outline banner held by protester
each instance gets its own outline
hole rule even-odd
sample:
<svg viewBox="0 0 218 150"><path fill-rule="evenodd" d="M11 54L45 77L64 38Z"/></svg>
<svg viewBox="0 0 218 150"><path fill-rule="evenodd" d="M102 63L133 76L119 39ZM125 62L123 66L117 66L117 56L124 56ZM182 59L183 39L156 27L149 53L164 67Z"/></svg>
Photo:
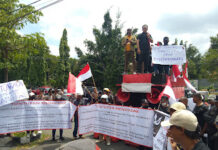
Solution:
<svg viewBox="0 0 218 150"><path fill-rule="evenodd" d="M115 137L124 140L149 147L152 147L153 142L152 138L153 120L154 112L153 110L149 110L129 107L123 106L119 106L99 104L93 104L95 105L85 106L80 106L78 111L79 115L79 134L85 134L90 132L94 132L103 134Z"/></svg>
<svg viewBox="0 0 218 150"><path fill-rule="evenodd" d="M38 100L36 101L19 101L0 107L0 134L10 133L23 131L27 130L60 129L60 128L64 129L68 129L72 128L72 125L71 120L73 116L76 109L76 106L71 103L72 102L66 101L46 101Z"/></svg>
<svg viewBox="0 0 218 150"><path fill-rule="evenodd" d="M166 148L167 143L167 139L166 135L167 133L167 129L165 129L162 127L161 126L161 122L165 120L168 120L170 116L167 114L160 111L154 111L154 116L153 133L153 150L163 150L165 146Z"/></svg>
<svg viewBox="0 0 218 150"><path fill-rule="evenodd" d="M153 46L152 49L152 62L153 64L170 65L181 65L185 63L186 63L186 52L184 46L180 45L171 45L167 46Z"/></svg>
<svg viewBox="0 0 218 150"><path fill-rule="evenodd" d="M16 80L18 81L13 81L5 83L0 84L0 106L2 106L8 104L9 104L15 101L20 100L28 99L29 97L26 87L24 84L23 80Z"/></svg>

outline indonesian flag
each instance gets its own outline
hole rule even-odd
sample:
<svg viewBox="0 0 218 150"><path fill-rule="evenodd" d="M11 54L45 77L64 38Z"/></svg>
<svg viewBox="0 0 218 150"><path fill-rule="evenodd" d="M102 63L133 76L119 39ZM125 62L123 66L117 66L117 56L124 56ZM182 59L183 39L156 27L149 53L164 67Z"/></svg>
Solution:
<svg viewBox="0 0 218 150"><path fill-rule="evenodd" d="M127 75L123 75L123 81L121 85L122 91L123 92L129 92L146 93L151 93L151 76L153 75L149 74L131 74Z"/></svg>
<svg viewBox="0 0 218 150"><path fill-rule="evenodd" d="M188 62L186 62L185 66L185 70L183 71L183 75L184 81L188 89L194 91L195 92L199 92L195 89L194 85L193 87L192 85L188 79Z"/></svg>
<svg viewBox="0 0 218 150"><path fill-rule="evenodd" d="M173 81L176 82L178 77L179 77L181 73L180 68L182 68L178 65L174 65L172 66L173 76Z"/></svg>
<svg viewBox="0 0 218 150"><path fill-rule="evenodd" d="M188 89L193 91L197 93L198 92L195 88L190 82L186 76L187 75L183 74L184 81Z"/></svg>
<svg viewBox="0 0 218 150"><path fill-rule="evenodd" d="M176 99L174 92L172 88L171 82L169 76L167 78L167 82L165 88L164 89L160 94L158 98L158 99L162 99L160 98L165 95L169 98L169 103L170 105L176 102L177 102Z"/></svg>
<svg viewBox="0 0 218 150"><path fill-rule="evenodd" d="M92 75L90 67L88 63L87 64L80 72L77 77L81 82L91 77L92 77Z"/></svg>
<svg viewBox="0 0 218 150"><path fill-rule="evenodd" d="M67 91L68 93L77 94L83 95L83 93L82 84L80 80L73 75L74 74L69 73L68 84Z"/></svg>
<svg viewBox="0 0 218 150"><path fill-rule="evenodd" d="M185 65L185 69L183 73L183 77L185 75L188 79L188 60Z"/></svg>

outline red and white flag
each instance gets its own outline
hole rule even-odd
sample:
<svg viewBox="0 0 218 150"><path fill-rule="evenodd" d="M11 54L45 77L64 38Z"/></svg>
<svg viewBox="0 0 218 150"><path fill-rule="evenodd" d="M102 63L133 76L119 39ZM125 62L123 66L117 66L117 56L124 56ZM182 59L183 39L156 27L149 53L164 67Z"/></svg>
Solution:
<svg viewBox="0 0 218 150"><path fill-rule="evenodd" d="M81 82L93 76L92 75L91 69L88 63L87 64L80 72L77 77Z"/></svg>
<svg viewBox="0 0 218 150"><path fill-rule="evenodd" d="M186 76L187 75L183 74L184 81L188 89L197 93L198 92L195 88L190 82Z"/></svg>
<svg viewBox="0 0 218 150"><path fill-rule="evenodd" d="M185 68L183 72L183 77L185 75L188 79L188 60L185 65Z"/></svg>
<svg viewBox="0 0 218 150"><path fill-rule="evenodd" d="M179 77L181 73L180 68L182 68L178 65L174 65L172 66L173 76L173 81L176 82L178 77Z"/></svg>
<svg viewBox="0 0 218 150"><path fill-rule="evenodd" d="M153 75L149 74L130 74L128 75L123 75L123 81L121 86L122 90L122 92L130 92L147 93L151 93L151 85L152 87L151 80L151 76Z"/></svg>
<svg viewBox="0 0 218 150"><path fill-rule="evenodd" d="M83 95L83 90L81 81L73 75L74 74L69 73L68 84L67 91L68 93L77 94Z"/></svg>
<svg viewBox="0 0 218 150"><path fill-rule="evenodd" d="M177 102L176 99L174 92L172 88L171 82L169 77L167 77L167 81L166 85L164 89L160 94L158 98L158 99L162 99L160 98L165 95L168 96L169 100L169 103L170 105L176 102Z"/></svg>

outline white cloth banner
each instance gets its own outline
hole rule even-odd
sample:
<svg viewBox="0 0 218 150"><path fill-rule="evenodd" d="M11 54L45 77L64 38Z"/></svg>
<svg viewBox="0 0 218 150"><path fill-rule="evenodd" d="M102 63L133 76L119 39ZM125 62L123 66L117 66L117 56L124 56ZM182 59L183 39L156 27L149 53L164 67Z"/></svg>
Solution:
<svg viewBox="0 0 218 150"><path fill-rule="evenodd" d="M28 99L29 97L26 87L23 82L23 80L19 80L17 81L13 81L5 83L0 84L0 106L2 106L8 104L9 104L15 101L20 100Z"/></svg>
<svg viewBox="0 0 218 150"><path fill-rule="evenodd" d="M184 47L185 46L179 45L171 45L169 46L153 46L152 49L152 62L153 64L170 65L181 65L185 63L186 63L186 51Z"/></svg>
<svg viewBox="0 0 218 150"><path fill-rule="evenodd" d="M85 134L91 132L95 132L100 133L111 136L138 144L150 147L152 147L153 143L153 121L154 111L145 109L136 108L121 106L110 105L98 104L93 104L95 105L85 106L80 106L78 110L79 116L79 134Z"/></svg>
<svg viewBox="0 0 218 150"><path fill-rule="evenodd" d="M153 129L154 127L153 132L153 150L162 150L166 149L167 145L167 139L166 135L167 133L167 129L162 127L161 126L161 122L165 120L168 120L170 116L167 114L160 111L155 111L154 114L154 122Z"/></svg>
<svg viewBox="0 0 218 150"><path fill-rule="evenodd" d="M66 101L47 101L40 100L36 101L17 101L13 103L0 107L0 134L10 133L28 130L33 130L54 129L60 129L58 128L67 129L72 128L72 125L71 120L73 116L76 109L76 106L71 103L72 102Z"/></svg>

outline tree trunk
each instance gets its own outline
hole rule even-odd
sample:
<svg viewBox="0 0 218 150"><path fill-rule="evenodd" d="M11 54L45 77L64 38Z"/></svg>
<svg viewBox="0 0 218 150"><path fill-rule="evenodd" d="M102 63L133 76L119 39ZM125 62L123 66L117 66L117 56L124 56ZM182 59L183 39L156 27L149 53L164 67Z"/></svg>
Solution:
<svg viewBox="0 0 218 150"><path fill-rule="evenodd" d="M8 82L8 67L6 64L6 67L4 69L4 82ZM5 52L5 63L7 64L8 58L8 51L6 47Z"/></svg>
<svg viewBox="0 0 218 150"><path fill-rule="evenodd" d="M4 71L4 82L8 82L8 68L5 68Z"/></svg>

